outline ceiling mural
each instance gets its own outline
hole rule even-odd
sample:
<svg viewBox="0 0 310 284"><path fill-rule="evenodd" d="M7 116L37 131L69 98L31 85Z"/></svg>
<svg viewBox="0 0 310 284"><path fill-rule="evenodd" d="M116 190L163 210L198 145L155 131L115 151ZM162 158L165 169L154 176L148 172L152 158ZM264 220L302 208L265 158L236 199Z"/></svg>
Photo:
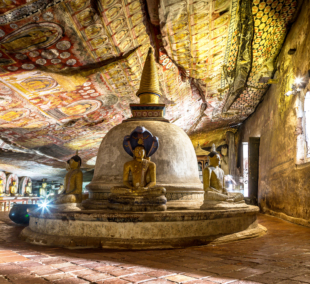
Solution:
<svg viewBox="0 0 310 284"><path fill-rule="evenodd" d="M297 0L146 0L40 0L29 2L22 0L0 2L0 122L1 138L17 147L45 155L48 161L65 161L78 149L86 167L92 167L102 138L113 127L131 116L129 104L139 102L135 94L138 89L143 66L149 46L153 47L157 58L160 86L163 95L160 100L167 105L166 118L186 131L195 143L206 145L213 142L208 137L208 132L218 129L219 137L245 119L253 112L268 87L263 78L271 78L275 67L275 60L284 40L289 22L293 19L297 4Z"/></svg>

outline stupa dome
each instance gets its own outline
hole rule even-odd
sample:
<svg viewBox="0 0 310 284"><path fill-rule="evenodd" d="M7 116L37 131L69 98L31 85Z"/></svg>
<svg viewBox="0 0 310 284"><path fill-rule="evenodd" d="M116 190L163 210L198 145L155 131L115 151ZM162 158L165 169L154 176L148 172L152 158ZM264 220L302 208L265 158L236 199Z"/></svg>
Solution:
<svg viewBox="0 0 310 284"><path fill-rule="evenodd" d="M90 192L90 199L83 205L89 208L105 208L110 190L113 186L123 186L123 167L126 162L133 159L123 150L123 142L124 136L128 135L138 126L143 126L159 139L159 147L156 153L152 156L151 160L156 164L156 180L158 186L162 186L166 188L167 192L168 207L187 208L199 207L203 201L203 188L199 176L195 151L190 139L184 131L176 125L165 122L157 121L144 121L128 121L116 126L108 132L103 139L98 152L94 175L92 182L87 187Z"/></svg>

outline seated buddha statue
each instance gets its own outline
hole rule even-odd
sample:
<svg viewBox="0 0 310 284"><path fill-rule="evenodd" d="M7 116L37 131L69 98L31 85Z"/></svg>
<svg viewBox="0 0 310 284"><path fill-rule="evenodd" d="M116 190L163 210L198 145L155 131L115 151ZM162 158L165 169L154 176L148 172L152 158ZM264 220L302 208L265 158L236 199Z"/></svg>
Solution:
<svg viewBox="0 0 310 284"><path fill-rule="evenodd" d="M129 211L149 211L154 210L161 211L166 210L166 203L167 201L165 196L166 190L165 188L156 186L156 164L150 161L150 155L154 154L158 147L158 137L153 137L151 133L143 127L137 127L130 135L125 137L123 145L126 152L133 156L133 160L129 161L124 164L123 177L123 182L124 186L120 187L112 187L108 208ZM147 157L146 153L150 153Z"/></svg>
<svg viewBox="0 0 310 284"><path fill-rule="evenodd" d="M45 198L47 197L47 190L46 186L47 188L47 183L45 181L44 179L41 187L39 190L40 197Z"/></svg>
<svg viewBox="0 0 310 284"><path fill-rule="evenodd" d="M25 188L25 194L23 195L28 196L32 196L33 195L32 192L32 184L30 180L27 184L27 186Z"/></svg>
<svg viewBox="0 0 310 284"><path fill-rule="evenodd" d="M220 155L216 151L214 143L212 149L209 155L209 166L203 170L203 185L205 193L204 196L204 202L200 209L226 209L238 207L245 207L247 206L244 201L244 196L240 193L230 192L229 193L225 187L225 181L224 179L225 175L223 170L219 167L220 163Z"/></svg>
<svg viewBox="0 0 310 284"><path fill-rule="evenodd" d="M0 196L4 196L5 195L5 191L3 183L3 181L4 180L0 179Z"/></svg>
<svg viewBox="0 0 310 284"><path fill-rule="evenodd" d="M53 204L57 205L71 203L81 203L82 201L82 193L83 175L82 171L80 169L82 161L80 157L79 158L78 153L76 153L76 155L71 158L67 163L69 164L70 168L64 179L64 189L62 193L55 195L53 202Z"/></svg>
<svg viewBox="0 0 310 284"><path fill-rule="evenodd" d="M11 186L9 188L11 197L12 196L16 196L17 194L17 190L16 181L13 181Z"/></svg>

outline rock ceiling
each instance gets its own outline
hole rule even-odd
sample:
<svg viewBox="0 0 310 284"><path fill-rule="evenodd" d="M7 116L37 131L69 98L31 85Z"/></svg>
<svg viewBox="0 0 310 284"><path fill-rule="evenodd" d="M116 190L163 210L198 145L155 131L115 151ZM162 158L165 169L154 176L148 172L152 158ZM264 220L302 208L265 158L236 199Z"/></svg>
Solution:
<svg viewBox="0 0 310 284"><path fill-rule="evenodd" d="M286 35L288 24L292 21L298 2L294 0L203 0L199 1L191 0L41 0L8 0L0 2L0 125L2 149L0 155L4 158L4 153L21 152L42 164L59 167L78 149L86 167L93 167L95 157L102 138L114 126L131 116L129 103L139 102L135 95L138 88L144 60L149 46L154 48L157 60L162 94L161 102L167 105L166 118L186 131L195 142L199 141L202 146L209 144L208 132L217 129L227 130L246 119L255 109L268 86L262 78L270 78L275 68L275 61ZM0 161L0 166L10 161Z"/></svg>

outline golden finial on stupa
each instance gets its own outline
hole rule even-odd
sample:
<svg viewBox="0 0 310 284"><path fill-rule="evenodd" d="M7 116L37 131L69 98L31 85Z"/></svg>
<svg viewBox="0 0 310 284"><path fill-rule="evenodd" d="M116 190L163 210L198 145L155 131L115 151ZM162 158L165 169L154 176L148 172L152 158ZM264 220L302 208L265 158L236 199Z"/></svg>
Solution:
<svg viewBox="0 0 310 284"><path fill-rule="evenodd" d="M158 100L161 95L162 95L159 87L159 83L157 69L153 52L153 49L150 47L146 58L144 67L142 73L139 90L138 90L136 94L140 99L140 104L158 104Z"/></svg>

